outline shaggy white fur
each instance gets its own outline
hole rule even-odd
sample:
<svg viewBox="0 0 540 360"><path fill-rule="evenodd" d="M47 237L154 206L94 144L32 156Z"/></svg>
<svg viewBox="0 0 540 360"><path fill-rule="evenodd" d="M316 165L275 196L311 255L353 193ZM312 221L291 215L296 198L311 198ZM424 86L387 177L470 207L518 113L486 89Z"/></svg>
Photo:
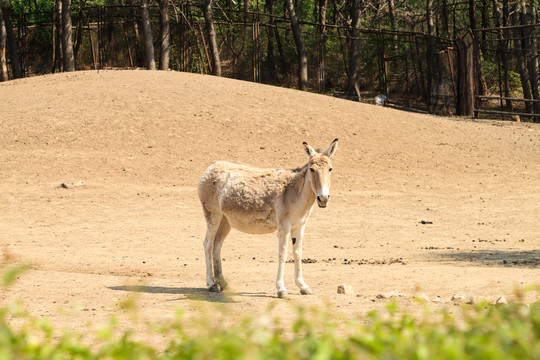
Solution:
<svg viewBox="0 0 540 360"><path fill-rule="evenodd" d="M244 232L254 234L262 234L277 231L279 242L279 265L276 285L279 297L285 297L287 293L283 279L288 239L293 238L295 265L295 280L302 294L311 294L311 290L305 283L302 277L301 246L305 226L316 199L319 207L326 207L329 199L331 159L337 149L337 138L324 152L320 153L304 142L304 148L310 159L306 165L297 169L263 169L227 162L218 162L210 166L199 181L198 192L207 224L207 231L204 243L207 273L207 284L212 292L225 288L227 284L223 277L220 254L222 243L232 227Z"/></svg>

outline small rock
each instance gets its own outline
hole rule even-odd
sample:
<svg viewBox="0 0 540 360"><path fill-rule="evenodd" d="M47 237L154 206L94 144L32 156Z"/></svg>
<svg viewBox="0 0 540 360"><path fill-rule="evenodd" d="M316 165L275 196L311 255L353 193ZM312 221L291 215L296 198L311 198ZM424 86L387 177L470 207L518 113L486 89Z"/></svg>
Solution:
<svg viewBox="0 0 540 360"><path fill-rule="evenodd" d="M497 305L503 305L508 303L507 299L504 296L500 296L495 302L494 304Z"/></svg>
<svg viewBox="0 0 540 360"><path fill-rule="evenodd" d="M392 291L388 294L390 298L395 297L403 297L405 296L398 291Z"/></svg>
<svg viewBox="0 0 540 360"><path fill-rule="evenodd" d="M456 304L462 304L466 302L467 298L464 294L456 294L452 296L451 301L455 302L453 303Z"/></svg>
<svg viewBox="0 0 540 360"><path fill-rule="evenodd" d="M447 303L448 301L444 299L439 296L436 296L433 300L432 298L432 302L437 303Z"/></svg>
<svg viewBox="0 0 540 360"><path fill-rule="evenodd" d="M376 295L376 298L379 299L387 299L395 297L403 297L404 295L397 291L391 291L391 292L383 294L380 294Z"/></svg>
<svg viewBox="0 0 540 360"><path fill-rule="evenodd" d="M75 183L64 182L59 186L66 189L70 189L82 186L84 185L84 183L83 181L79 181Z"/></svg>
<svg viewBox="0 0 540 360"><path fill-rule="evenodd" d="M354 290L353 290L352 286L346 284L342 284L338 286L337 291L338 294L344 294L348 295L350 294L354 294Z"/></svg>
<svg viewBox="0 0 540 360"><path fill-rule="evenodd" d="M467 295L469 296L462 294L456 294L452 296L451 300L455 305L462 304L470 304L468 305L474 304L474 297L471 295Z"/></svg>

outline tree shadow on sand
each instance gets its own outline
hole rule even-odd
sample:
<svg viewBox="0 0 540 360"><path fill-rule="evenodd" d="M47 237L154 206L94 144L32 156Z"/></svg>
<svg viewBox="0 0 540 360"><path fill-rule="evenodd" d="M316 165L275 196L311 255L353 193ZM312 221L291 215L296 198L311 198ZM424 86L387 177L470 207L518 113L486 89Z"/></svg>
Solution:
<svg viewBox="0 0 540 360"><path fill-rule="evenodd" d="M121 286L111 286L106 288L111 290L155 294L169 294L184 295L185 297L167 300L167 301L188 300L207 301L217 303L236 303L239 302L231 298L233 296L264 297L273 298L265 293L250 293L242 292L238 293L224 292L211 292L206 288L173 287L127 285L123 285Z"/></svg>
<svg viewBox="0 0 540 360"><path fill-rule="evenodd" d="M512 251L488 250L475 250L473 251L462 251L437 254L437 256L445 258L454 261L458 261L474 263L480 266L515 267L521 267L540 268L540 250Z"/></svg>

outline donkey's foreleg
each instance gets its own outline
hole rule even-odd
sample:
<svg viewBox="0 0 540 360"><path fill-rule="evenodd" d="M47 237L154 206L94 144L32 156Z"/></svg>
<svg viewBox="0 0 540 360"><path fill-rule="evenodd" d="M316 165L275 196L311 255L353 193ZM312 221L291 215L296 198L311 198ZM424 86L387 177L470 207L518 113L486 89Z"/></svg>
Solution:
<svg viewBox="0 0 540 360"><path fill-rule="evenodd" d="M213 260L214 280L221 290L223 290L227 287L227 283L223 277L221 257L221 250L224 240L229 233L231 229L231 227L227 219L223 216L217 232L215 237L213 249Z"/></svg>
<svg viewBox="0 0 540 360"><path fill-rule="evenodd" d="M293 245L294 265L294 271L295 283L300 289L301 294L306 295L311 295L312 292L308 285L304 282L302 272L302 245L305 227L305 224L299 228L292 231L292 235L291 236Z"/></svg>
<svg viewBox="0 0 540 360"><path fill-rule="evenodd" d="M219 289L215 283L213 277L212 259L213 245L213 237L208 230L204 242L204 246L206 266L206 282L208 287L210 291L219 291Z"/></svg>
<svg viewBox="0 0 540 360"><path fill-rule="evenodd" d="M210 291L215 292L221 291L215 282L213 272L213 257L214 243L216 235L218 231L222 216L221 214L217 215L208 213L205 213L206 217L207 225L207 230L204 242L205 257L206 263L206 279L207 285Z"/></svg>
<svg viewBox="0 0 540 360"><path fill-rule="evenodd" d="M279 225L277 232L279 246L278 261L278 270L276 282L276 286L279 298L286 298L288 294L287 290L284 284L284 278L285 264L287 257L287 251L288 241L290 234L290 226L283 226Z"/></svg>

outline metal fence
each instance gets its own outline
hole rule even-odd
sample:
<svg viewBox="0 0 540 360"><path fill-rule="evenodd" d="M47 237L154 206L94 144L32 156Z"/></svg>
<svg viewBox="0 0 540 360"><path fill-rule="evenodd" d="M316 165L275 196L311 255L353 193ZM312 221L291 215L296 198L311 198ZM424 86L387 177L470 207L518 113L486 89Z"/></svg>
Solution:
<svg viewBox="0 0 540 360"><path fill-rule="evenodd" d="M478 55L476 68L477 76L475 102L475 116L481 116L514 119L538 120L540 113L540 96L538 86L538 51L536 43L538 38L538 25L519 25L475 30L475 44Z"/></svg>
<svg viewBox="0 0 540 360"><path fill-rule="evenodd" d="M468 95L473 97L475 115L506 117L516 114L534 120L539 99L531 89L529 95L522 84L527 83L534 87L530 80L535 71L532 64L537 60L537 52L530 45L537 36L537 26L523 26L476 30L468 35L473 39L466 47L462 40L451 40L416 32L360 29L354 39L351 28L334 24L300 22L308 56L309 91L333 94L363 101L372 101L377 94L385 94L390 104L444 114L460 114L460 105ZM214 17L222 67L222 76L238 79L295 88L297 82L296 48L288 18L267 13L223 8L215 6ZM72 10L76 69L95 69L143 67L145 63L142 36L140 10L139 6L91 6ZM174 70L201 73L210 73L209 51L202 8L188 3L175 3L170 8L171 57L170 68ZM58 60L53 12L29 12L12 18L19 42L21 66L26 76L56 72L62 70ZM353 40L360 43L358 93L348 89L347 70L350 65L349 50ZM160 52L157 42L159 31L159 8L150 6L150 17L156 52ZM474 79L469 90L464 89L465 73L471 73ZM472 46L473 64L469 64L462 54ZM527 79L523 78L523 63L528 68Z"/></svg>

